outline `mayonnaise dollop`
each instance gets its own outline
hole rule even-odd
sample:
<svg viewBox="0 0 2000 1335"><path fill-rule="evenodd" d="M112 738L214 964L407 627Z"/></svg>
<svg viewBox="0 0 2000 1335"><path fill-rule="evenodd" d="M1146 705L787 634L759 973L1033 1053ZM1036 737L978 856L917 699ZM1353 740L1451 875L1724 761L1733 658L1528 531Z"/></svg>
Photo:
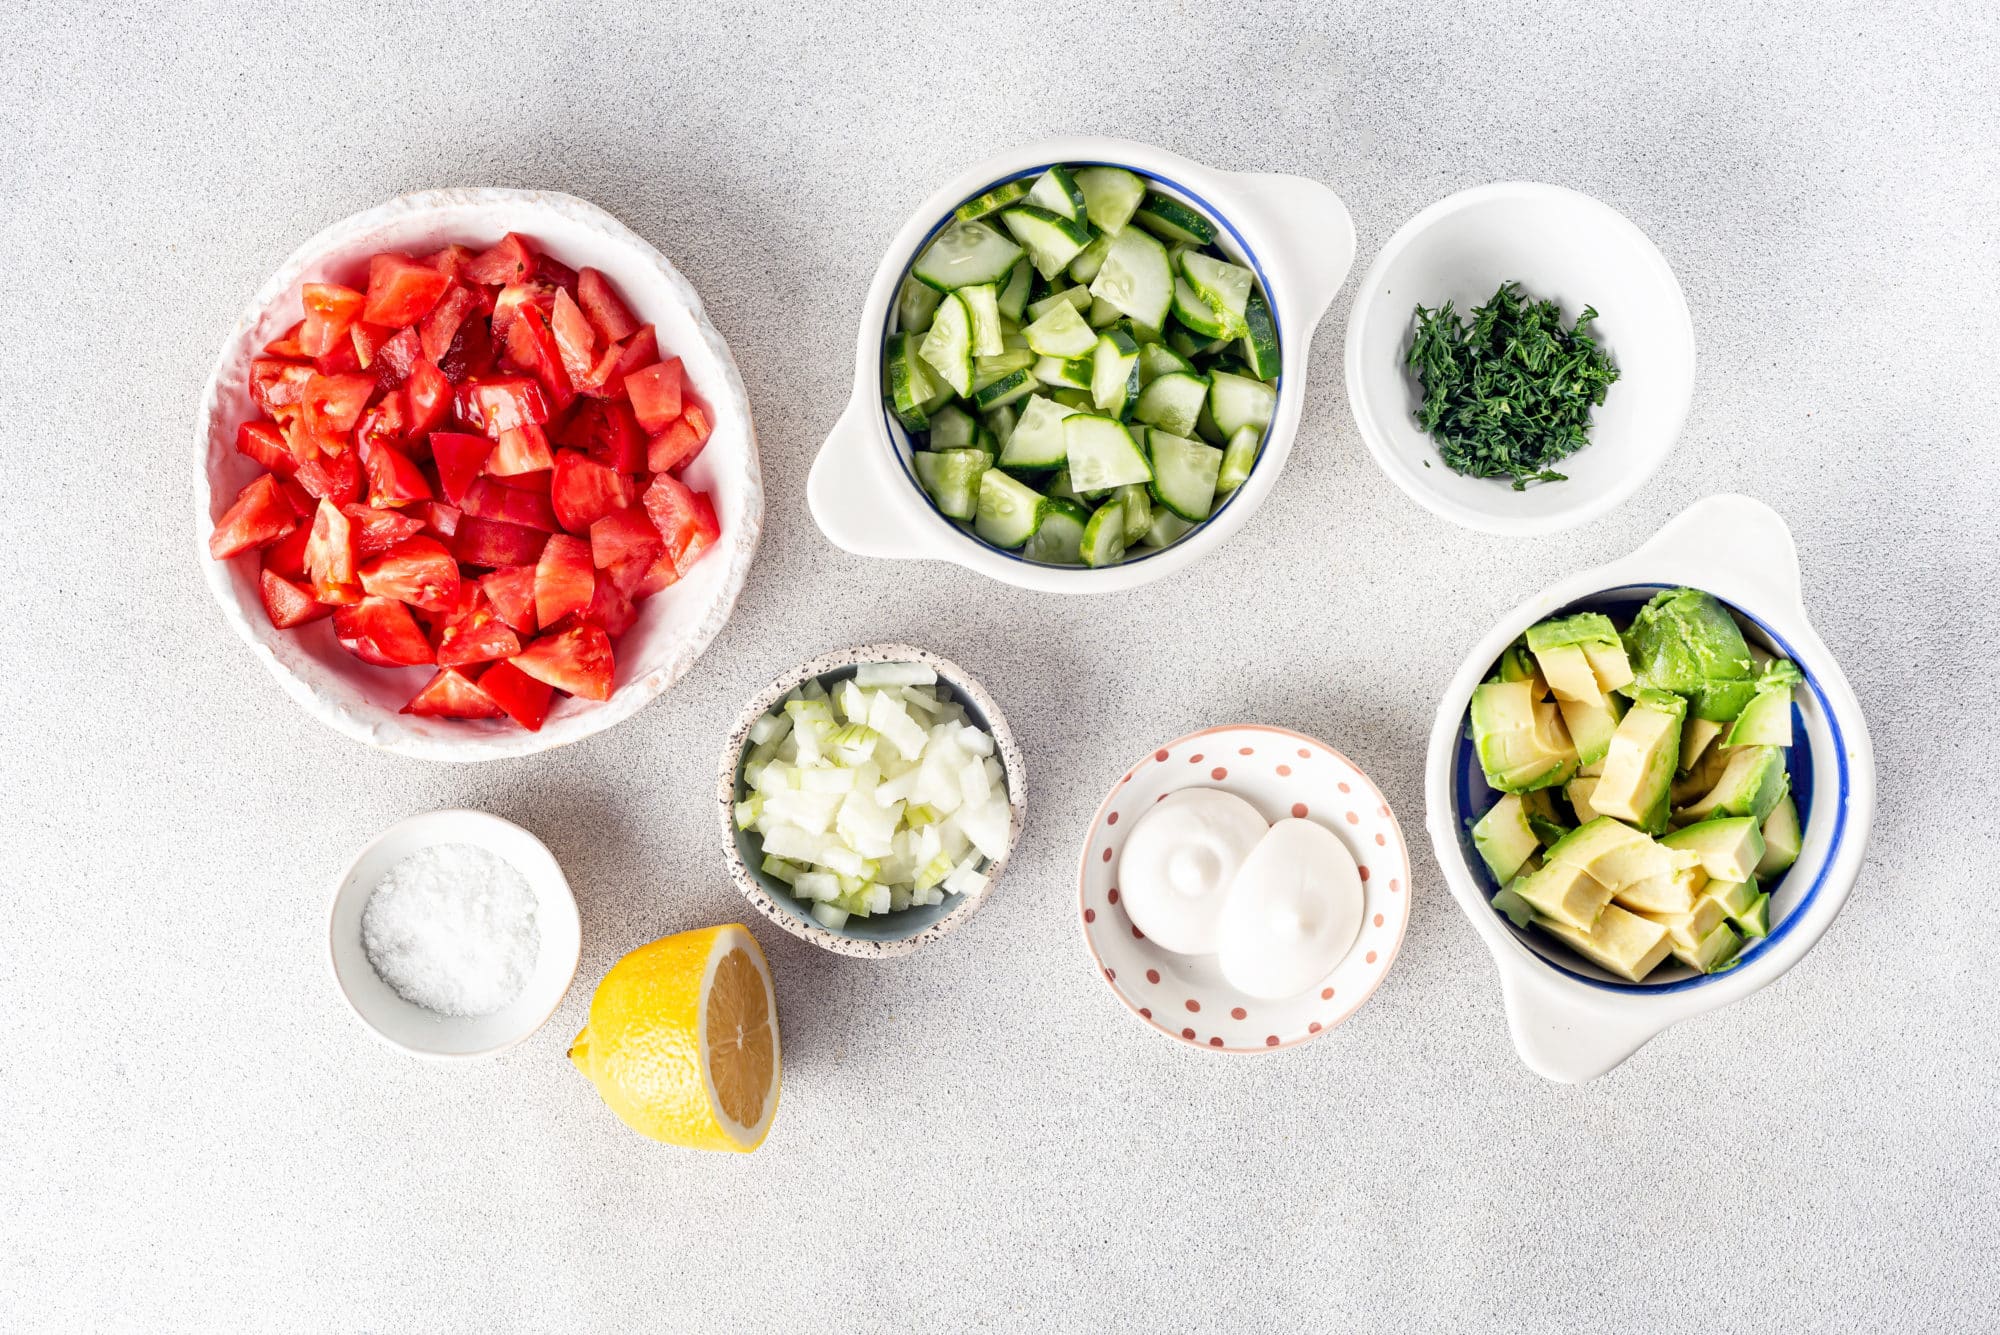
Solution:
<svg viewBox="0 0 2000 1335"><path fill-rule="evenodd" d="M1210 788L1186 788L1170 794L1144 814L1127 837L1120 857L1118 879L1125 910L1135 926L1164 949L1181 954L1198 955L1216 953L1218 924L1228 887L1271 827L1253 806L1233 794Z"/></svg>
<svg viewBox="0 0 2000 1335"><path fill-rule="evenodd" d="M1219 969L1229 985L1254 998L1276 999L1294 996L1316 985L1339 962L1358 936L1365 901L1356 861L1340 839L1324 827L1302 818L1277 821L1243 860L1223 893L1213 939Z"/></svg>

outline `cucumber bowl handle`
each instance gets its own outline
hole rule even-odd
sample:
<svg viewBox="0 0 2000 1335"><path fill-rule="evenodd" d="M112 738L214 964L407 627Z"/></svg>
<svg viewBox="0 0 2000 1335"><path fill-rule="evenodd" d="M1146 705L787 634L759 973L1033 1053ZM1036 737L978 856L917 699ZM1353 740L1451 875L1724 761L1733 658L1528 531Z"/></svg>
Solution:
<svg viewBox="0 0 2000 1335"><path fill-rule="evenodd" d="M916 559L939 555L924 542L913 511L913 483L901 473L882 437L879 402L871 395L857 394L828 435L809 471L807 495L809 509L822 533L837 546L858 555L887 559Z"/></svg>
<svg viewBox="0 0 2000 1335"><path fill-rule="evenodd" d="M1237 173L1234 182L1264 226L1260 229L1270 238L1276 253L1267 257L1270 267L1282 275L1284 294L1292 304L1291 316L1298 332L1285 331L1286 338L1308 339L1350 272L1356 252L1356 236L1351 216L1340 198L1326 185L1308 178L1281 174Z"/></svg>

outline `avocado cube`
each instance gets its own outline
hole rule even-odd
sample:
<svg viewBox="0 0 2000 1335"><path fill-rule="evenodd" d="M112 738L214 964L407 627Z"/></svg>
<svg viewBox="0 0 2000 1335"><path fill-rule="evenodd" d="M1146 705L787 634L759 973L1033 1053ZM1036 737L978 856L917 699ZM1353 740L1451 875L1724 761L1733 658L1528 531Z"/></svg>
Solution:
<svg viewBox="0 0 2000 1335"><path fill-rule="evenodd" d="M1679 588L1660 592L1636 616L1625 638L1638 686L1678 693L1691 699L1690 712L1697 717L1722 722L1735 719L1756 691L1755 665L1740 629L1728 610L1711 595L1698 590Z"/></svg>
<svg viewBox="0 0 2000 1335"><path fill-rule="evenodd" d="M1774 878L1791 867L1797 858L1801 847L1802 837L1799 815L1793 799L1788 792L1774 807L1765 821L1761 831L1765 840L1765 852L1755 868L1756 876L1760 881Z"/></svg>
<svg viewBox="0 0 2000 1335"><path fill-rule="evenodd" d="M1629 684L1634 676L1622 639L1610 619L1601 613L1586 612L1542 622L1530 628L1524 638L1558 697L1587 702ZM1562 664L1557 669L1550 666L1552 657ZM1570 691L1557 681L1560 674ZM1590 675L1587 684L1583 674L1586 669Z"/></svg>
<svg viewBox="0 0 2000 1335"><path fill-rule="evenodd" d="M1711 880L1704 888L1702 893L1717 903L1726 915L1733 919L1739 919L1750 911L1759 892L1753 882L1724 882Z"/></svg>
<svg viewBox="0 0 2000 1335"><path fill-rule="evenodd" d="M1760 892L1749 908L1743 913L1734 918L1746 937L1760 938L1769 935L1770 894Z"/></svg>
<svg viewBox="0 0 2000 1335"><path fill-rule="evenodd" d="M1509 885L1496 892L1491 902L1494 909L1509 918L1517 928L1526 928L1533 919L1533 908Z"/></svg>
<svg viewBox="0 0 2000 1335"><path fill-rule="evenodd" d="M1670 947L1672 953L1677 959L1702 973L1711 973L1734 958L1743 943L1727 921L1720 923L1702 939L1700 943L1691 949L1675 944Z"/></svg>
<svg viewBox="0 0 2000 1335"><path fill-rule="evenodd" d="M1678 760L1686 703L1681 697L1665 691L1641 688L1615 731L1604 757L1604 772L1591 798L1595 810L1653 832L1665 831L1675 765Z"/></svg>
<svg viewBox="0 0 2000 1335"><path fill-rule="evenodd" d="M1531 875L1519 879L1509 887L1543 916L1585 931L1589 930L1612 897L1612 891L1579 867L1552 862Z"/></svg>
<svg viewBox="0 0 2000 1335"><path fill-rule="evenodd" d="M1724 725L1711 720L1689 717L1683 726L1680 754L1677 765L1677 774L1688 775L1709 752L1709 747L1722 732Z"/></svg>
<svg viewBox="0 0 2000 1335"><path fill-rule="evenodd" d="M1540 842L1531 827L1521 796L1511 793L1502 797L1472 828L1475 846L1497 882L1504 886L1518 874L1522 866L1537 850Z"/></svg>
<svg viewBox="0 0 2000 1335"><path fill-rule="evenodd" d="M1650 877L1673 874L1698 862L1693 855L1664 849L1653 839L1611 817L1598 817L1579 827L1548 849L1544 860L1552 865L1564 864L1578 868L1614 891Z"/></svg>
<svg viewBox="0 0 2000 1335"><path fill-rule="evenodd" d="M1795 665L1786 660L1776 660L1766 669L1753 697L1730 727L1723 744L1730 747L1753 745L1790 746L1792 739L1792 708L1794 687L1804 680Z"/></svg>
<svg viewBox="0 0 2000 1335"><path fill-rule="evenodd" d="M1548 696L1548 686L1533 658L1523 643L1517 643L1504 652L1500 661L1498 675L1500 681L1527 681L1532 686L1534 699L1540 700Z"/></svg>
<svg viewBox="0 0 2000 1335"><path fill-rule="evenodd" d="M1726 816L1748 816L1761 825L1786 794L1789 781L1785 766L1785 749L1769 746L1748 746L1727 749L1728 761L1721 776L1705 797L1680 811L1675 817L1677 824L1688 825Z"/></svg>
<svg viewBox="0 0 2000 1335"><path fill-rule="evenodd" d="M1721 778L1727 767L1729 756L1726 748L1716 745L1710 745L1702 751L1690 770L1676 778L1670 790L1670 804L1677 811L1693 803L1710 791Z"/></svg>
<svg viewBox="0 0 2000 1335"><path fill-rule="evenodd" d="M1718 818L1689 825L1661 837L1659 841L1665 847L1697 853L1706 874L1716 881L1739 882L1751 880L1765 851L1765 843L1757 820L1745 816Z"/></svg>
<svg viewBox="0 0 2000 1335"><path fill-rule="evenodd" d="M1537 651L1535 657L1544 678L1557 699L1595 703L1603 698L1595 675L1580 645L1559 645Z"/></svg>
<svg viewBox="0 0 2000 1335"><path fill-rule="evenodd" d="M1565 699L1558 695L1557 705L1574 745L1580 765L1597 763L1605 758L1613 736L1625 711L1623 697L1600 695L1593 701Z"/></svg>
<svg viewBox="0 0 2000 1335"><path fill-rule="evenodd" d="M1489 785L1503 792L1520 793L1564 783L1574 772L1577 762L1574 748L1554 704L1536 700L1530 681L1489 681L1474 689L1470 711L1474 743Z"/></svg>
<svg viewBox="0 0 2000 1335"><path fill-rule="evenodd" d="M1692 951L1699 949L1702 942L1725 917L1720 905L1713 899L1703 897L1697 900L1692 910L1686 913L1645 913L1641 915L1665 928L1674 945Z"/></svg>
<svg viewBox="0 0 2000 1335"><path fill-rule="evenodd" d="M1591 805L1590 798L1597 784L1597 777L1579 774L1565 786L1564 793L1572 808L1579 826L1596 819L1598 814Z"/></svg>
<svg viewBox="0 0 2000 1335"><path fill-rule="evenodd" d="M1552 918L1537 916L1536 925L1564 942L1582 956L1610 972L1634 982L1642 981L1667 955L1671 946L1665 927L1609 903L1592 929L1585 930Z"/></svg>
<svg viewBox="0 0 2000 1335"><path fill-rule="evenodd" d="M1699 867L1690 867L1668 874L1655 876L1627 885L1616 892L1613 901L1632 911L1659 914L1689 914L1694 912L1706 884L1706 876Z"/></svg>

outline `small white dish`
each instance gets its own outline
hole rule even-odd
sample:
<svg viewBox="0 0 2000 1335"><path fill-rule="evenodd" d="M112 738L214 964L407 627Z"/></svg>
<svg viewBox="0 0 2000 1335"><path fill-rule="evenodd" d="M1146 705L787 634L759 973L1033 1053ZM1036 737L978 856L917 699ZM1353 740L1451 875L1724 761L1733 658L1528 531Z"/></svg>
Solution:
<svg viewBox="0 0 2000 1335"><path fill-rule="evenodd" d="M450 1060L492 1056L510 1049L537 1031L553 1014L573 980L580 957L581 927L575 900L560 866L541 840L514 823L477 810L448 809L411 817L387 829L360 852L336 884L329 911L329 960L334 981L344 1000L374 1036L391 1046L423 1058ZM366 904L385 874L400 861L424 848L445 844L471 844L485 849L517 869L534 892L540 944L536 966L518 997L501 1011L477 1017L446 1016L406 1001L378 975L363 946L361 924Z"/></svg>
<svg viewBox="0 0 2000 1335"><path fill-rule="evenodd" d="M654 247L597 206L565 194L463 187L408 194L334 224L300 246L263 285L226 339L202 397L194 439L197 559L226 620L297 702L325 725L379 749L432 760L467 762L536 754L593 735L635 714L687 672L726 622L745 582L762 526L763 488L747 396L732 357L690 283ZM256 415L248 393L249 366L264 346L301 317L299 286L305 281L353 281L369 256L385 249L427 253L453 241L484 248L513 230L571 268L594 267L608 275L637 317L656 326L663 355L681 357L692 391L712 410L713 435L684 475L691 487L711 494L721 526L721 539L681 582L640 604L635 624L616 643L615 691L605 703L558 698L540 731L530 733L507 720L469 721L419 717L398 712L429 678L432 668L391 669L365 664L338 646L327 619L293 630L274 629L262 607L254 555L216 562L205 549L214 521L262 468L234 448L238 425Z"/></svg>
<svg viewBox="0 0 2000 1335"><path fill-rule="evenodd" d="M1474 647L1446 689L1431 734L1425 775L1430 839L1451 891L1495 960L1514 1043L1524 1063L1548 1079L1572 1084L1593 1079L1616 1066L1669 1026L1743 998L1774 981L1801 960L1840 913L1865 856L1876 801L1873 750L1859 702L1804 610L1797 553L1785 522L1766 505L1745 496L1721 495L1698 501L1628 557L1563 580L1514 609ZM1802 850L1793 866L1772 887L1770 934L1749 942L1735 967L1703 976L1677 965L1662 966L1646 983L1631 984L1598 970L1539 932L1518 930L1488 902L1496 890L1477 858L1468 828L1490 801L1464 729L1471 695L1508 645L1538 620L1575 611L1632 609L1665 586L1704 589L1732 608L1752 644L1791 659L1806 677L1794 707L1795 740L1790 761L1803 830Z"/></svg>
<svg viewBox="0 0 2000 1335"><path fill-rule="evenodd" d="M1507 181L1458 192L1421 211L1391 236L1356 289L1346 340L1346 381L1350 405L1363 438L1381 469L1416 502L1445 519L1476 530L1509 535L1545 534L1588 522L1622 504L1654 475L1673 447L1691 405L1695 349L1691 319L1682 291L1661 253L1635 224L1597 200L1559 186ZM1510 480L1466 477L1451 470L1413 416L1422 401L1421 385L1407 364L1417 304L1433 309L1449 299L1462 320L1507 280L1519 281L1526 296L1558 300L1566 321L1574 321L1588 304L1600 313L1591 330L1620 372L1603 405L1594 409L1589 444L1555 466L1568 480L1513 490Z"/></svg>
<svg viewBox="0 0 2000 1335"><path fill-rule="evenodd" d="M1042 141L1000 153L960 173L925 200L893 239L876 274L861 315L853 396L814 462L808 481L808 504L820 529L836 546L867 557L946 560L1015 586L1047 592L1089 594L1130 590L1188 567L1236 533L1268 496L1292 448L1307 389L1307 365L1312 333L1351 269L1356 237L1346 208L1326 185L1296 176L1218 171L1146 144L1111 138L1077 137ZM912 442L882 404L882 355L894 301L910 263L959 204L1004 181L1041 172L1054 163L1122 166L1148 179L1148 186L1190 204L1220 225L1217 246L1258 273L1275 314L1281 356L1277 407L1256 465L1245 482L1199 528L1165 549L1099 569L1038 564L985 543L938 512L916 483L910 464Z"/></svg>

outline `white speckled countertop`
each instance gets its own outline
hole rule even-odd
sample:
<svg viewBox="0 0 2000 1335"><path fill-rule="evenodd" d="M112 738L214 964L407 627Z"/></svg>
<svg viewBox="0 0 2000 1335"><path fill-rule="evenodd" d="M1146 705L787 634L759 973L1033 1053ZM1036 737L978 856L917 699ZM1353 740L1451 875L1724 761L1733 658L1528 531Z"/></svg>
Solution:
<svg viewBox="0 0 2000 1335"><path fill-rule="evenodd" d="M352 4L325 11L27 2L13 7L0 103L0 442L4 442L0 752L0 1016L0 1326L9 1330L1584 1329L1992 1330L2000 1212L1994 959L2000 550L1993 440L2000 10L1970 1L1673 7L1424 0L1365 8L1151 2L966 21L934 0L864 14L801 6ZM1451 190L1505 176L1557 181L1608 200L1656 239L1686 287L1701 351L1695 407L1667 469L1605 521L1541 541L1491 540L1432 520L1375 471L1342 401L1339 299L1314 350L1305 423L1280 487L1243 533L1185 579L1095 601L1016 593L954 569L873 564L830 548L804 512L805 469L848 392L854 315L885 240L940 178L1004 143L1077 130L1141 137L1218 166L1314 175L1346 198L1367 259L1402 219ZM308 722L225 628L194 565L186 441L202 377L243 300L305 235L404 190L469 182L553 188L595 200L661 247L697 284L744 370L764 447L768 533L737 615L685 682L616 730L547 756L463 770L379 755ZM1496 616L1557 575L1626 551L1697 496L1727 489L1765 498L1794 526L1812 615L1869 711L1882 780L1873 853L1848 910L1799 968L1750 1000L1675 1029L1591 1086L1547 1085L1514 1059L1489 963L1420 841L1422 747L1440 684ZM1418 842L1410 935L1381 992L1339 1031L1273 1058L1216 1060L1146 1033L1091 974L1072 914L1075 843L1105 786L1144 749L1201 725L1242 718L1329 738L1375 777ZM887 638L960 660L1001 699L1029 757L1033 798L1025 841L994 902L965 929L898 963L833 958L758 922L726 879L708 808L714 751L749 693L817 650ZM578 984L549 1028L505 1058L470 1067L421 1066L371 1041L341 1005L322 959L328 886L360 844L404 814L463 803L519 820L548 841L576 886L586 933ZM774 1135L755 1157L700 1157L632 1137L562 1057L597 977L622 951L667 932L739 917L755 926L777 972L788 1074Z"/></svg>

